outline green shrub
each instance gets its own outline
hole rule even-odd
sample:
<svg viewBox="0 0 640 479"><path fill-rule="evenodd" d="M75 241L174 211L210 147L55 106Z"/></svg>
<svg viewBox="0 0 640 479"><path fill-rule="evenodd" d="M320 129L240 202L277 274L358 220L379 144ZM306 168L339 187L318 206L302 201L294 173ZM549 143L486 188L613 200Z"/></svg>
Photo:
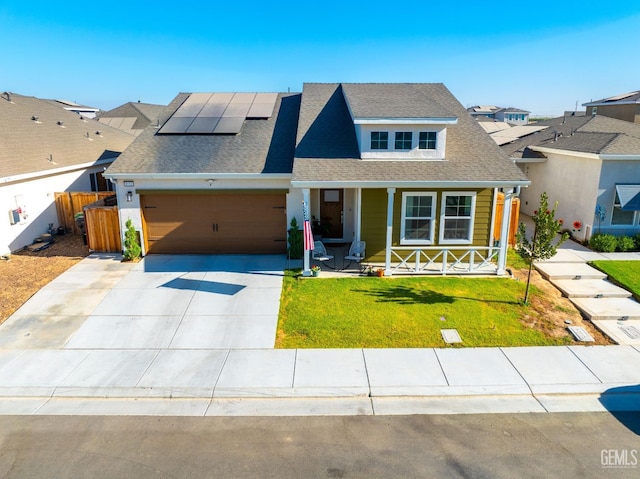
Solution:
<svg viewBox="0 0 640 479"><path fill-rule="evenodd" d="M615 252L617 245L617 239L614 235L602 233L598 233L593 235L592 235L589 241L589 247L595 251L600 252Z"/></svg>
<svg viewBox="0 0 640 479"><path fill-rule="evenodd" d="M634 249L638 251L640 251L640 232L633 237L635 245L634 244Z"/></svg>
<svg viewBox="0 0 640 479"><path fill-rule="evenodd" d="M125 239L124 243L125 249L123 253L124 259L128 261L134 260L140 257L142 250L140 244L138 232L137 232L132 223L131 219L128 219L125 225L127 229L125 232Z"/></svg>
<svg viewBox="0 0 640 479"><path fill-rule="evenodd" d="M290 228L288 231L288 245L289 257L292 259L301 259L303 256L303 237L302 230L299 229L296 218L295 217L291 219Z"/></svg>
<svg viewBox="0 0 640 479"><path fill-rule="evenodd" d="M617 250L621 252L625 252L628 251L633 250L635 246L635 242L633 238L628 236L620 236L618 237L617 238Z"/></svg>

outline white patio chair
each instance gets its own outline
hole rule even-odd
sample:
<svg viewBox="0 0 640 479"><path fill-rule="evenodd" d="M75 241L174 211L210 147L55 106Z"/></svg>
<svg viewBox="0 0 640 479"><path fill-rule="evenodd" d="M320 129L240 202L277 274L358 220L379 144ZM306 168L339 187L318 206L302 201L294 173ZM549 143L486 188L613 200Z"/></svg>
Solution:
<svg viewBox="0 0 640 479"><path fill-rule="evenodd" d="M348 261L347 265L342 268L345 269L353 262L357 262L360 268L361 266L361 261L365 258L366 241L354 241L351 245L348 254L343 258Z"/></svg>
<svg viewBox="0 0 640 479"><path fill-rule="evenodd" d="M324 245L321 241L314 241L314 248L312 251L312 259L321 262L328 262L334 258L334 256L328 254L326 249ZM329 268L335 269L335 268L326 263Z"/></svg>

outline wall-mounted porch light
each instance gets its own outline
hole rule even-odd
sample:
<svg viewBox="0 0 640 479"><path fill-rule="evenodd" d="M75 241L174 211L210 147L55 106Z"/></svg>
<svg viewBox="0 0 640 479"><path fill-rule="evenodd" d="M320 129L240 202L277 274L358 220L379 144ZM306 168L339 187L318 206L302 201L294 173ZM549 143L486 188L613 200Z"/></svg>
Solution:
<svg viewBox="0 0 640 479"><path fill-rule="evenodd" d="M126 196L126 201L128 202L132 202L132 199L133 195L131 191L127 191Z"/></svg>

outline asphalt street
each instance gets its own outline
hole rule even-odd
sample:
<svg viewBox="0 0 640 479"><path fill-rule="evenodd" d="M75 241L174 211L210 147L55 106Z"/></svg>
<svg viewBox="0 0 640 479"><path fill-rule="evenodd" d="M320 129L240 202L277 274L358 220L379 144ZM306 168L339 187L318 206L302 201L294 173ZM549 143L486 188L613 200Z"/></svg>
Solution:
<svg viewBox="0 0 640 479"><path fill-rule="evenodd" d="M640 415L636 413L556 413L552 414L517 414L369 417L239 418L55 416L0 416L0 478L12 478L255 478L424 478L640 478Z"/></svg>

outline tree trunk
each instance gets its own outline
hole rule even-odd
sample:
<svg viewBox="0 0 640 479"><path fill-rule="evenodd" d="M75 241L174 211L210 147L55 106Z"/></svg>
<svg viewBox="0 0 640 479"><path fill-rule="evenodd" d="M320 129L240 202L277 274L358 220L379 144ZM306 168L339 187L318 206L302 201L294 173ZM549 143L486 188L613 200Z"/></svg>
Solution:
<svg viewBox="0 0 640 479"><path fill-rule="evenodd" d="M534 259L536 258L536 253L537 227L537 223L534 228L534 232L532 240L532 248L528 271L527 282L525 291L524 304L528 304L529 291L532 268Z"/></svg>

